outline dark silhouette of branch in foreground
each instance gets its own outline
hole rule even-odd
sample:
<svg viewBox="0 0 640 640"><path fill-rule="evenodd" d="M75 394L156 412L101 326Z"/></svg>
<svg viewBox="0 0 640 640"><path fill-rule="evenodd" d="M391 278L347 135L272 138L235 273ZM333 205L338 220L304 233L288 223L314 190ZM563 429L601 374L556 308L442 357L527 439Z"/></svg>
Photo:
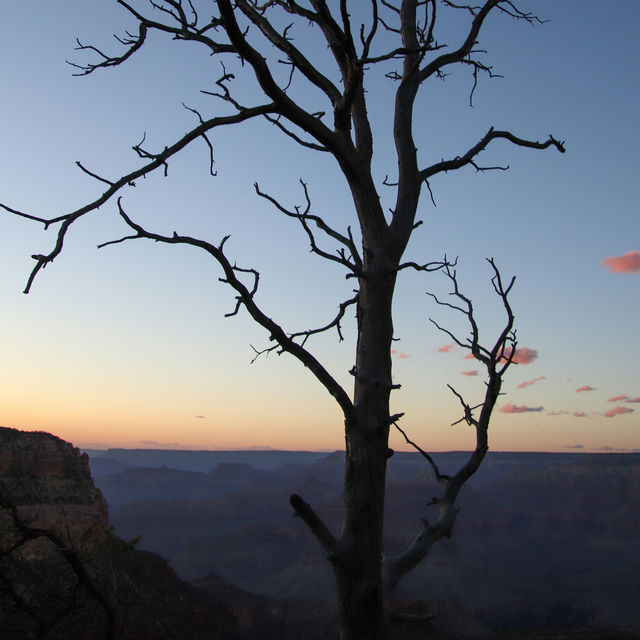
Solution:
<svg viewBox="0 0 640 640"><path fill-rule="evenodd" d="M407 550L399 555L385 558L384 567L385 585L388 603L392 591L402 576L415 567L427 554L434 543L441 538L451 536L458 511L455 505L459 492L466 482L478 469L488 450L488 431L491 415L500 394L503 376L512 363L516 352L517 342L514 327L514 317L508 297L515 282L514 276L505 287L498 269L493 259L487 259L493 271L492 285L501 302L506 315L506 321L503 329L490 349L481 345L479 329L475 319L472 301L460 291L456 271L446 267L444 272L452 284L452 295L460 304L444 302L431 294L438 304L452 309L466 316L470 329L470 336L465 341L445 329L441 329L460 346L467 349L485 366L487 377L483 402L471 407L452 386L448 385L463 407L463 417L452 425L463 421L475 429L476 445L465 464L452 476L442 474L432 457L408 437L396 419L393 424L409 444L427 459L439 484L443 485L444 491L440 497L434 497L431 503L439 508L439 516L435 522L431 523L424 519L421 531ZM480 415L476 417L473 413L480 408Z"/></svg>
<svg viewBox="0 0 640 640"><path fill-rule="evenodd" d="M9 547L1 551L2 557L7 557L30 541L41 539L48 540L53 546L58 554L62 556L75 575L79 583L86 591L103 609L107 619L106 632L106 637L111 639L116 637L116 612L113 604L96 585L87 570L83 561L70 540L65 540L52 529L31 526L28 521L20 517L16 505L0 496L0 508L10 517L11 525L16 533L16 541ZM11 582L2 574L0 580L7 591L19 607L33 617L43 633L73 608L73 604L62 610L57 617L47 623L28 602L12 586Z"/></svg>
<svg viewBox="0 0 640 640"><path fill-rule="evenodd" d="M218 246L205 241L173 233L170 237L148 231L133 221L124 210L119 199L118 206L121 217L136 233L116 240L103 243L98 247L103 247L128 240L137 239L147 239L169 244L186 244L203 250L216 260L224 272L224 277L219 280L232 287L237 292L235 309L226 316L232 316L238 313L240 306L244 306L252 318L270 333L270 337L282 351L289 353L302 362L316 377L336 400L347 415L352 411L352 404L349 396L318 360L295 339L301 336L305 339L315 333L338 327L347 306L356 302L356 297L346 302L334 320L318 330L310 330L289 335L273 320L260 309L255 300L255 295L258 289L259 275L256 270L241 268L231 262L223 251L229 236L225 237ZM242 273L250 273L254 279L251 287L247 286L240 277Z"/></svg>

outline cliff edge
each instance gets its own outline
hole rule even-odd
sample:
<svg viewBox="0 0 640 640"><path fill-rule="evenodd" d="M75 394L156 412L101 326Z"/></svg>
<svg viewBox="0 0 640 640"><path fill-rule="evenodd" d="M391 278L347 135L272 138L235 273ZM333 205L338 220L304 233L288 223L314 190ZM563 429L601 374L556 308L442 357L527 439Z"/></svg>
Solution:
<svg viewBox="0 0 640 640"><path fill-rule="evenodd" d="M113 535L109 526L107 504L91 478L87 456L63 440L45 432L26 432L0 427L0 637L15 640L42 638L57 640L182 638L192 640L226 640L237 637L235 618L223 604L179 579L163 559L155 554L136 550L134 542L127 542Z"/></svg>

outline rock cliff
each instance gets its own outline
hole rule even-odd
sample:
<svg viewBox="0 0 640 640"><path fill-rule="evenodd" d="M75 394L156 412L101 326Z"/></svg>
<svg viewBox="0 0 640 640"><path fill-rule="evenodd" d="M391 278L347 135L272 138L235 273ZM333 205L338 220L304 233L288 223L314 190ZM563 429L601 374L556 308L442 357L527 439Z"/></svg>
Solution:
<svg viewBox="0 0 640 640"><path fill-rule="evenodd" d="M0 498L18 507L19 515L33 527L52 529L62 536L77 540L90 530L94 532L106 531L108 524L108 509L101 492L96 488L90 475L88 457L70 444L53 435L42 432L25 432L0 426Z"/></svg>
<svg viewBox="0 0 640 640"><path fill-rule="evenodd" d="M216 600L179 579L162 558L151 553L136 550L133 545L112 534L108 522L106 501L91 479L87 456L68 443L47 433L0 428L0 638L66 640L103 638L146 639L182 638L192 640L225 640L236 637L234 616Z"/></svg>

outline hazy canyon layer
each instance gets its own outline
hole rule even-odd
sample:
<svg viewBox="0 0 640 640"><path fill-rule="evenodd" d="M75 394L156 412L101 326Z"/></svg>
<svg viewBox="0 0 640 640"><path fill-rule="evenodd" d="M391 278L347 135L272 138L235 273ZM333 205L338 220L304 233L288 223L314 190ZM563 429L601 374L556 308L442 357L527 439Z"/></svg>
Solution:
<svg viewBox="0 0 640 640"><path fill-rule="evenodd" d="M258 451L206 452L123 450L82 452L48 433L0 428L0 637L13 639L172 638L219 640L327 640L336 638L332 577L326 560L302 522L293 517L288 502L290 492L300 493L338 531L341 513L341 482L344 453ZM433 622L417 625L396 624L392 629L392 640L479 638L491 639L618 640L640 637L640 554L639 550L640 454L581 455L493 453L461 499L461 511L453 538L438 545L425 563L398 588L396 606L404 611L435 614ZM438 491L430 469L419 455L396 453L389 462L386 547L390 554L408 545L422 517L431 517L427 504ZM445 473L465 459L463 453L437 454L438 462Z"/></svg>
<svg viewBox="0 0 640 640"><path fill-rule="evenodd" d="M459 501L461 508L453 538L439 543L423 565L401 583L398 598L419 601L435 610L453 604L484 629L503 631L556 627L615 626L640 630L640 517L640 454L491 453ZM212 572L245 589L276 598L303 597L332 601L333 586L331 570L316 542L288 506L289 493L298 492L338 532L340 523L343 452L329 454L269 451L227 452L190 452L111 450L90 455L93 476L110 506L111 519L117 533L128 539L141 534L140 547L162 555L184 580L197 580ZM426 505L439 492L430 468L419 454L397 453L390 459L387 498L386 550L391 554L404 548L417 533L421 517L430 517ZM467 454L455 452L435 455L443 471L455 468Z"/></svg>

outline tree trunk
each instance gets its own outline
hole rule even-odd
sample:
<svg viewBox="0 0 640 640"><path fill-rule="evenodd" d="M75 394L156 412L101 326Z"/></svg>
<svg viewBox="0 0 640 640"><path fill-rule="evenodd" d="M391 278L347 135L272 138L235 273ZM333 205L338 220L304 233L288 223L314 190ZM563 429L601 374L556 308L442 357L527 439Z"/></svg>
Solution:
<svg viewBox="0 0 640 640"><path fill-rule="evenodd" d="M334 560L334 569L336 577L341 640L384 640L388 637L383 594L382 571L382 542L386 465L388 457L389 411L389 399L391 388L391 348L393 333L391 312L396 273L394 268L365 266L365 276L361 279L358 312L359 335L355 371L353 418L346 423L346 459L344 493L344 517L342 534Z"/></svg>
<svg viewBox="0 0 640 640"><path fill-rule="evenodd" d="M382 547L382 519L380 515L384 508L384 481L387 453L386 434L368 438L360 433L350 440L350 447L356 451L347 455L345 477L345 520L342 535L334 565L336 580L341 640L386 640L383 592L381 573Z"/></svg>

